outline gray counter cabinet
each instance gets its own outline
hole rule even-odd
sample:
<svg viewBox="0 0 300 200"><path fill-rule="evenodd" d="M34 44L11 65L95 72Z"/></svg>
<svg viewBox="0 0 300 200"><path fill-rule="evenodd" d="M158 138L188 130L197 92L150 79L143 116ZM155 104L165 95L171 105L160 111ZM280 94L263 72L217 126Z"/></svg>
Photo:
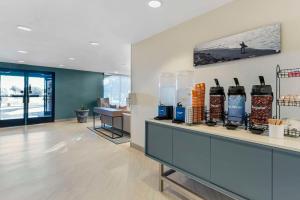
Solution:
<svg viewBox="0 0 300 200"><path fill-rule="evenodd" d="M210 136L202 136L198 134L189 131L185 131L177 129L173 129L173 164L179 168L185 171L190 173L195 176L206 180L210 180Z"/></svg>
<svg viewBox="0 0 300 200"><path fill-rule="evenodd" d="M263 200L300 200L300 153L257 144L249 142L222 137L207 133L198 132L175 127L170 125L163 125L150 122L146 122L146 132L145 151L146 155L160 162L191 177L197 181L232 197L236 199Z"/></svg>
<svg viewBox="0 0 300 200"><path fill-rule="evenodd" d="M211 141L211 181L216 184L248 199L263 200L272 200L272 150L256 146L238 142L212 138Z"/></svg>
<svg viewBox="0 0 300 200"><path fill-rule="evenodd" d="M274 196L273 200L296 200L300 199L300 154L282 151L276 150L274 150L273 155L273 196Z"/></svg>
<svg viewBox="0 0 300 200"><path fill-rule="evenodd" d="M169 127L152 124L147 124L147 130L148 134L146 136L146 141L147 139L146 146L146 151L147 153L155 158L170 164L172 164L172 160L173 160L172 156L173 152L172 153L173 143L172 145L173 130Z"/></svg>

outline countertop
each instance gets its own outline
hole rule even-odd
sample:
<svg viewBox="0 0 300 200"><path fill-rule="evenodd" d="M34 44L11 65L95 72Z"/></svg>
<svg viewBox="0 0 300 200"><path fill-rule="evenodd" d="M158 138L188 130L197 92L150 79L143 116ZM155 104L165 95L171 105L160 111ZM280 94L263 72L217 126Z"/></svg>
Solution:
<svg viewBox="0 0 300 200"><path fill-rule="evenodd" d="M213 135L239 140L252 143L278 148L291 151L300 152L300 138L292 138L286 137L283 139L276 138L272 138L266 135L256 135L251 133L251 132L241 129L233 130L229 130L222 126L208 127L210 126L204 125L194 125L190 126L183 124L177 124L173 123L169 120L145 120L148 122L159 124L166 125L174 127L181 128L188 130L205 133Z"/></svg>

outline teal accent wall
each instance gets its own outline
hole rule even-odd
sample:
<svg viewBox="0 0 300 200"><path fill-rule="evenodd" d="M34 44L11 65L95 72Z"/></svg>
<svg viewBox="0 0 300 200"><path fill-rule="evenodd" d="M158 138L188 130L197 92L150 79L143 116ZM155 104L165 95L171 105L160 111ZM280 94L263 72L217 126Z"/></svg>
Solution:
<svg viewBox="0 0 300 200"><path fill-rule="evenodd" d="M5 63L0 62L0 68L14 69L25 70L40 71L55 72L55 119L66 119L75 117L74 111L79 108L83 105L87 106L91 109L97 105L96 99L103 97L103 83L104 75L103 73L75 70L56 68L39 66L25 65L21 64Z"/></svg>

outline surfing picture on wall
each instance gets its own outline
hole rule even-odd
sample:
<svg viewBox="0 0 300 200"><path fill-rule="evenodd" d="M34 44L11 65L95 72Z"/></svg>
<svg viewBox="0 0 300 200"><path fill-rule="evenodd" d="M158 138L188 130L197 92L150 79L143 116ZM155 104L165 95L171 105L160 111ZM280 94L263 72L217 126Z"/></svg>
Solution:
<svg viewBox="0 0 300 200"><path fill-rule="evenodd" d="M277 54L281 52L281 24L273 24L253 30L220 39L197 45L194 49L194 67L200 67L204 65L230 61L256 57L268 55Z"/></svg>

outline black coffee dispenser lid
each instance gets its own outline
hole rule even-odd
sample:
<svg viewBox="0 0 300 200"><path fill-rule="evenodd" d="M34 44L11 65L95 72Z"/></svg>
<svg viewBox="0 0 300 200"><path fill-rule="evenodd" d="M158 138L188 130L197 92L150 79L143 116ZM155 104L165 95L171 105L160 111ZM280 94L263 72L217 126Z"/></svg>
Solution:
<svg viewBox="0 0 300 200"><path fill-rule="evenodd" d="M220 86L218 79L214 79L215 83L216 83L216 87L211 87L210 90L210 95L223 95L225 96L224 88Z"/></svg>
<svg viewBox="0 0 300 200"><path fill-rule="evenodd" d="M271 85L265 85L265 81L263 76L259 76L260 84L261 85L253 85L251 95L269 95L273 96L272 87Z"/></svg>
<svg viewBox="0 0 300 200"><path fill-rule="evenodd" d="M228 95L241 95L246 96L245 90L244 86L240 86L239 83L238 79L236 78L234 78L234 81L236 85L234 86L230 86L228 91Z"/></svg>

